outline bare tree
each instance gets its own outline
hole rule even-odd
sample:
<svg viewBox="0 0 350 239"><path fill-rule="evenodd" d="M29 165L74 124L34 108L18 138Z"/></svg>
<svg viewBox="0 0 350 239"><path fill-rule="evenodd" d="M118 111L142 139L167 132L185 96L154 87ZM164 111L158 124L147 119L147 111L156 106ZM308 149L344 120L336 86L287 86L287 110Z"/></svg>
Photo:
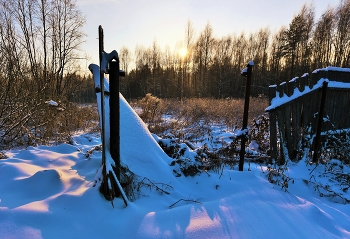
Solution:
<svg viewBox="0 0 350 239"><path fill-rule="evenodd" d="M214 47L214 57L211 76L215 81L214 89L216 90L215 94L217 98L221 98L224 94L224 89L230 87L228 85L233 68L232 69L231 61L233 52L232 43L232 36L228 36L220 39L215 42Z"/></svg>
<svg viewBox="0 0 350 239"><path fill-rule="evenodd" d="M339 5L335 14L336 20L336 30L334 38L334 45L335 55L333 64L338 66L345 67L348 63L349 65L350 43L350 0L341 0L340 5Z"/></svg>
<svg viewBox="0 0 350 239"><path fill-rule="evenodd" d="M125 71L126 75L128 72L129 66L132 59L132 54L128 48L124 46L123 46L120 51L119 56L121 69Z"/></svg>
<svg viewBox="0 0 350 239"><path fill-rule="evenodd" d="M272 78L276 83L279 81L280 73L283 69L285 64L284 65L283 58L283 36L286 29L285 27L281 27L281 29L273 36L270 48L270 58L269 62L270 68L270 73Z"/></svg>
<svg viewBox="0 0 350 239"><path fill-rule="evenodd" d="M322 15L318 22L316 24L314 32L312 46L313 44L313 62L312 67L315 69L327 66L331 64L332 43L332 39L333 35L335 22L334 19L334 8L328 8Z"/></svg>
<svg viewBox="0 0 350 239"><path fill-rule="evenodd" d="M135 79L137 83L141 89L143 95L145 95L150 92L151 88L151 80L152 74L150 66L151 64L151 53L149 48L147 49L143 46L136 46L134 55L135 57L135 63L136 67L135 72L136 72L135 77L137 79Z"/></svg>
<svg viewBox="0 0 350 239"><path fill-rule="evenodd" d="M153 47L149 50L151 54L150 59L151 60L150 65L152 74L152 78L153 86L152 85L153 91L153 95L159 95L160 93L160 80L159 76L160 72L160 50L156 40L154 40L152 46Z"/></svg>
<svg viewBox="0 0 350 239"><path fill-rule="evenodd" d="M55 117L47 117L49 109L44 101L54 97L58 99L66 100L75 87L72 80L64 81L65 77L72 78L76 69L72 68L79 46L83 40L82 25L85 21L73 0L18 0L14 1L0 0L0 40L0 56L2 60L0 74L2 85L6 90L0 92L0 99L4 105L0 110L0 131L4 134L0 138L0 144L8 144L8 142L25 141L32 143L36 141L36 137L43 137L46 133L45 128ZM63 91L69 86L70 90Z"/></svg>
<svg viewBox="0 0 350 239"><path fill-rule="evenodd" d="M121 71L122 69L125 73L125 78L122 79L119 84L120 84L120 90L121 92L125 92L127 97L131 98L131 87L128 75L129 70L129 66L131 62L132 58L130 50L127 47L123 46L120 50L119 55L120 65Z"/></svg>
<svg viewBox="0 0 350 239"><path fill-rule="evenodd" d="M208 91L210 88L208 76L208 70L212 60L213 49L213 45L215 40L213 37L213 30L209 22L208 22L205 27L203 31L200 34L195 46L195 62L197 66L199 84L198 84L200 91L201 96L205 96L209 95Z"/></svg>
<svg viewBox="0 0 350 239"><path fill-rule="evenodd" d="M185 95L189 95L187 96L193 95L193 92L195 88L195 85L190 73L192 69L193 65L193 46L194 42L195 32L192 22L188 20L185 31L184 48L186 53L183 57L183 67L184 87Z"/></svg>
<svg viewBox="0 0 350 239"><path fill-rule="evenodd" d="M77 56L77 52L76 52L83 41L85 35L82 30L82 26L84 25L85 21L80 10L78 10L72 0L53 0L52 4L53 4L54 11L52 11L50 22L50 27L52 30L52 55L53 69L55 73L56 83L56 87L55 91L56 95L61 95L64 89L63 78L69 64L74 62L74 60Z"/></svg>
<svg viewBox="0 0 350 239"><path fill-rule="evenodd" d="M313 22L313 7L308 8L305 4L299 13L295 16L290 24L288 29L284 32L283 39L283 50L284 56L290 66L290 78L295 77L296 72L305 60L309 55L309 44Z"/></svg>

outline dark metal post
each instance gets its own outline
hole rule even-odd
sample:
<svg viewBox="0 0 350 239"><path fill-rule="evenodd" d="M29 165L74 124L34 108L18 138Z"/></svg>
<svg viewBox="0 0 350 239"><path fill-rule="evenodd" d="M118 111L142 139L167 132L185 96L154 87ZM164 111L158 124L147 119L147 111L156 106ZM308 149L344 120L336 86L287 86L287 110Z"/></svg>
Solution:
<svg viewBox="0 0 350 239"><path fill-rule="evenodd" d="M320 148L320 137L322 128L323 118L325 106L328 83L329 82L325 81L323 83L322 90L321 103L319 112L318 117L318 121L315 139L314 150L313 159L313 163L317 163L318 161L318 152Z"/></svg>
<svg viewBox="0 0 350 239"><path fill-rule="evenodd" d="M119 67L119 58L109 62L109 78L110 96L109 100L110 108L110 150L111 156L115 163L116 170L115 172L118 180L120 181L120 115L119 92L119 74L120 76Z"/></svg>
<svg viewBox="0 0 350 239"><path fill-rule="evenodd" d="M99 41L99 50L100 70L100 82L101 102L101 127L101 131L102 151L102 165L106 166L105 165L106 159L105 153L106 151L105 136L105 119L104 100L104 74L102 70L101 71L102 59L102 55L104 51L104 40L103 29L101 25L100 25L98 29Z"/></svg>
<svg viewBox="0 0 350 239"><path fill-rule="evenodd" d="M247 131L248 119L249 104L250 96L251 80L252 74L252 70L253 62L249 62L247 66L246 71L244 70L242 71L242 75L247 77L246 89L245 98L244 111L243 120L243 124L242 131ZM244 160L245 150L245 144L248 133L249 132L244 132L241 136L241 145L240 156L239 167L239 171L243 171Z"/></svg>

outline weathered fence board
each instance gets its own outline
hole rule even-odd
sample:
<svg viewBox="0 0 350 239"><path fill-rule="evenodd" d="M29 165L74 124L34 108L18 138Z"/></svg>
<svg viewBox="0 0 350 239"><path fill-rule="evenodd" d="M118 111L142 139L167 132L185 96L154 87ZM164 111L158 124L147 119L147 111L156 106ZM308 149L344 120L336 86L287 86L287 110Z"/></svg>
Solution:
<svg viewBox="0 0 350 239"><path fill-rule="evenodd" d="M279 159L282 164L286 158L296 159L304 132L307 128L311 134L315 134L317 127L322 94L322 83L325 81L329 82L326 101L324 107L324 117L327 117L330 122L322 123L322 131L333 129L337 129L350 128L350 69L344 68L328 67L313 72L310 79L308 73L299 78L297 77L288 82L284 82L279 85L273 85L269 87L269 92L270 106L265 110L269 112L270 122L270 155L272 159ZM279 138L280 145L277 144Z"/></svg>

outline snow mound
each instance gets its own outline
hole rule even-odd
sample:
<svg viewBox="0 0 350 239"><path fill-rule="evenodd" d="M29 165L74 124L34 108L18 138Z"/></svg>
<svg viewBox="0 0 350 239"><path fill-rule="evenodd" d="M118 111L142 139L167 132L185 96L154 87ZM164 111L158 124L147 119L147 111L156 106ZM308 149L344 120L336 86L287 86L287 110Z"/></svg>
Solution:
<svg viewBox="0 0 350 239"><path fill-rule="evenodd" d="M1 195L2 205L5 205L10 208L15 208L19 206L27 204L34 201L39 201L49 197L60 192L64 187L62 182L60 179L60 175L57 171L53 169L37 171L35 174L29 177L8 182L4 185L0 186L1 191L9 192L4 195ZM22 190L26 188L28 190ZM17 200L13 200L14 197Z"/></svg>
<svg viewBox="0 0 350 239"><path fill-rule="evenodd" d="M127 166L132 172L140 176L144 176L157 181L169 181L173 176L169 165L172 160L161 148L151 134L145 124L142 120L126 101L120 93L120 133L121 143L120 148L121 158L121 162Z"/></svg>

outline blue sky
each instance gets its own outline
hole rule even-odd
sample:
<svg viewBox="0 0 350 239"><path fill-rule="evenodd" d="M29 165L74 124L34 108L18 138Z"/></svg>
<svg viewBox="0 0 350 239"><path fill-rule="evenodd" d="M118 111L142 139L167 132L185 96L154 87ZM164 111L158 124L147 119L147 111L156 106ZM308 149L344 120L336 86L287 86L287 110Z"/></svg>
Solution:
<svg viewBox="0 0 350 239"><path fill-rule="evenodd" d="M127 46L133 53L136 45L152 46L154 39L163 50L167 44L172 49L183 40L187 21L190 19L197 34L203 30L208 20L213 28L214 37L220 37L235 33L240 34L243 30L247 33L256 32L260 29L269 26L272 31L278 31L282 25L288 26L294 15L298 13L304 3L308 4L313 3L315 7L316 19L326 10L328 6L338 6L340 0L253 0L246 1L238 0L121 0L77 0L77 4L79 8L85 16L87 21L84 30L87 35L86 42L82 46L82 50L86 52L91 58L90 63L98 63L98 27L100 24L104 28L105 44L105 51L110 52L114 49L118 51L123 46Z"/></svg>

